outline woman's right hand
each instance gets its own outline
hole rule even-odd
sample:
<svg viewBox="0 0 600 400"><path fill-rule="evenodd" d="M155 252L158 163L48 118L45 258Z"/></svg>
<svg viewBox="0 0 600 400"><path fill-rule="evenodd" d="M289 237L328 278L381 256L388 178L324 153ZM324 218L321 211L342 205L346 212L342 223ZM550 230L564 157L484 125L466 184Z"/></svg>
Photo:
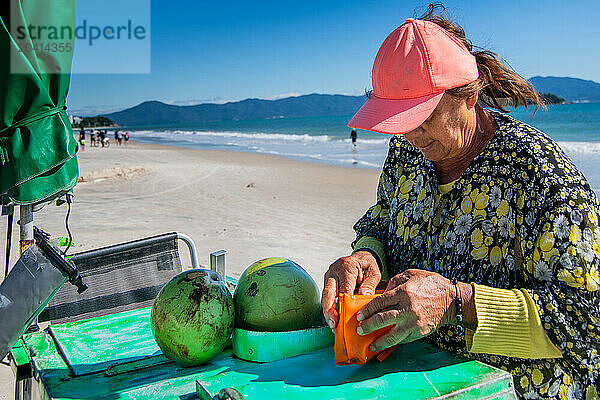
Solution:
<svg viewBox="0 0 600 400"><path fill-rule="evenodd" d="M333 331L337 325L339 318L336 308L336 300L339 293L344 293L355 294L358 287L358 294L374 294L375 290L381 279L381 274L375 257L369 251L359 250L349 256L341 257L329 266L324 278L324 287L321 300L325 320Z"/></svg>

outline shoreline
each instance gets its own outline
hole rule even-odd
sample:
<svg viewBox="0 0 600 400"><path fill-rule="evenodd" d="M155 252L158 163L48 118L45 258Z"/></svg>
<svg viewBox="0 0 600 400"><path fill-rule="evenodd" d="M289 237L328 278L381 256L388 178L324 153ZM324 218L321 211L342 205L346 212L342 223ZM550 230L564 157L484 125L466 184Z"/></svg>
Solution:
<svg viewBox="0 0 600 400"><path fill-rule="evenodd" d="M340 162L336 162L326 159L319 158L318 156L311 156L306 154L298 155L278 154L274 152L264 152L240 147L238 148L226 145L214 145L219 149L202 148L208 146L203 144L193 145L187 145L183 142L175 140L171 142L164 141L164 143L149 139L141 139L139 136L135 139L130 139L130 142L135 142L146 145L155 145L180 148L199 151L214 151L255 154L267 156L280 157L284 159L288 159L300 162L313 163L330 166L353 169L359 168L380 171L383 165L383 161L386 155L381 156L382 161L380 166L370 162L363 162L360 158L361 154L359 149L354 155L356 163L352 161ZM385 154L387 154L387 144L385 147ZM350 142L348 138L348 148L350 148Z"/></svg>
<svg viewBox="0 0 600 400"><path fill-rule="evenodd" d="M140 139L141 135L146 136L150 130L138 135L132 130L132 140L147 144L155 144L204 151L211 151L212 146L218 151L277 156L301 162L313 163L348 168L355 168L381 171L388 149L387 143L381 144L379 139L366 138L358 141L358 148L351 151L350 139L335 138L324 146L316 147L314 143L304 143L304 149L301 144L296 148L302 151L295 151L288 149L269 150L268 146L250 148L246 143L236 146L230 144L199 142L176 135L172 137L151 136ZM600 140L591 142L553 139L585 176L595 193L600 197L600 176L597 172L600 167L599 157L600 151ZM329 155L323 148L328 146L335 147ZM240 140L247 139L241 131L237 133L242 136ZM208 140L207 137L202 136L203 140ZM291 137L300 135L289 134ZM218 136L218 131L213 136ZM323 138L329 135L322 135Z"/></svg>

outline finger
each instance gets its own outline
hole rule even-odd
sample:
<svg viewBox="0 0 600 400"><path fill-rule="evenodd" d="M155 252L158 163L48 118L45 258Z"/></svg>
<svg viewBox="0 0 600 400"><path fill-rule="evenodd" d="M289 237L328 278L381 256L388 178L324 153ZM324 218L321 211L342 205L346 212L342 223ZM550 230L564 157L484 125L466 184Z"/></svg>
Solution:
<svg viewBox="0 0 600 400"><path fill-rule="evenodd" d="M335 329L338 321L338 314L336 309L336 305L335 301L337 296L337 282L334 277L330 277L326 280L322 295L321 301L323 310L324 317L327 323L331 329Z"/></svg>
<svg viewBox="0 0 600 400"><path fill-rule="evenodd" d="M395 275L389 282L385 290L386 291L388 291L407 282L410 278L410 276L405 270L405 272Z"/></svg>
<svg viewBox="0 0 600 400"><path fill-rule="evenodd" d="M338 289L340 293L354 294L356 288L357 278L356 273L346 272L341 275L343 276L338 277Z"/></svg>
<svg viewBox="0 0 600 400"><path fill-rule="evenodd" d="M393 324L401 323L401 315L400 311L396 310L385 310L387 311L382 311L375 314L369 318L361 322L357 328L357 333L360 335L366 335L371 333L377 330Z"/></svg>
<svg viewBox="0 0 600 400"><path fill-rule="evenodd" d="M409 337L411 331L407 326L401 325L396 325L391 331L375 340L370 346L370 351L378 352L384 350L397 344L402 343L405 339Z"/></svg>
<svg viewBox="0 0 600 400"><path fill-rule="evenodd" d="M369 318L373 315L397 304L396 296L396 292L388 292L376 297L364 306L358 311L357 316L357 320L361 321L365 320Z"/></svg>
<svg viewBox="0 0 600 400"><path fill-rule="evenodd" d="M358 293L362 295L370 295L374 294L377 286L381 278L381 274L379 271L378 267L369 267L364 271L364 275L362 284L360 285Z"/></svg>

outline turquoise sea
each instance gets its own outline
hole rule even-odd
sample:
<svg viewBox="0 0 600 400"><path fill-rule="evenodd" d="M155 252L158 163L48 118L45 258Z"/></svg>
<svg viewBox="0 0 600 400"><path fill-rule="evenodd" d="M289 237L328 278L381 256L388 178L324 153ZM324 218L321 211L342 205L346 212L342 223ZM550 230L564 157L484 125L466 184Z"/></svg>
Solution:
<svg viewBox="0 0 600 400"><path fill-rule="evenodd" d="M162 126L146 127L130 132L133 138L142 142L157 143L200 149L212 149L253 152L278 155L294 158L332 164L371 168L380 168L385 158L389 136L359 130L357 149L353 149L349 137L350 130L346 125L352 115L344 116L297 118L281 118L262 120L211 123L198 126ZM600 188L600 115L600 103L550 105L547 111L540 109L532 116L534 108L512 110L510 114L515 118L532 125L545 132L554 139L573 160L584 173L596 191Z"/></svg>

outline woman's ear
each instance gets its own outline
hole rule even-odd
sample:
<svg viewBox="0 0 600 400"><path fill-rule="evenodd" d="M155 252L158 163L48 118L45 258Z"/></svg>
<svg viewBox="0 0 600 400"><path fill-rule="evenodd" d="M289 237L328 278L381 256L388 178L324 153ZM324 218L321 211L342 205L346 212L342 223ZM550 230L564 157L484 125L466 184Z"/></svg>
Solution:
<svg viewBox="0 0 600 400"><path fill-rule="evenodd" d="M478 93L476 93L471 96L466 98L466 105L468 109L470 109L474 107L477 103L478 99Z"/></svg>

